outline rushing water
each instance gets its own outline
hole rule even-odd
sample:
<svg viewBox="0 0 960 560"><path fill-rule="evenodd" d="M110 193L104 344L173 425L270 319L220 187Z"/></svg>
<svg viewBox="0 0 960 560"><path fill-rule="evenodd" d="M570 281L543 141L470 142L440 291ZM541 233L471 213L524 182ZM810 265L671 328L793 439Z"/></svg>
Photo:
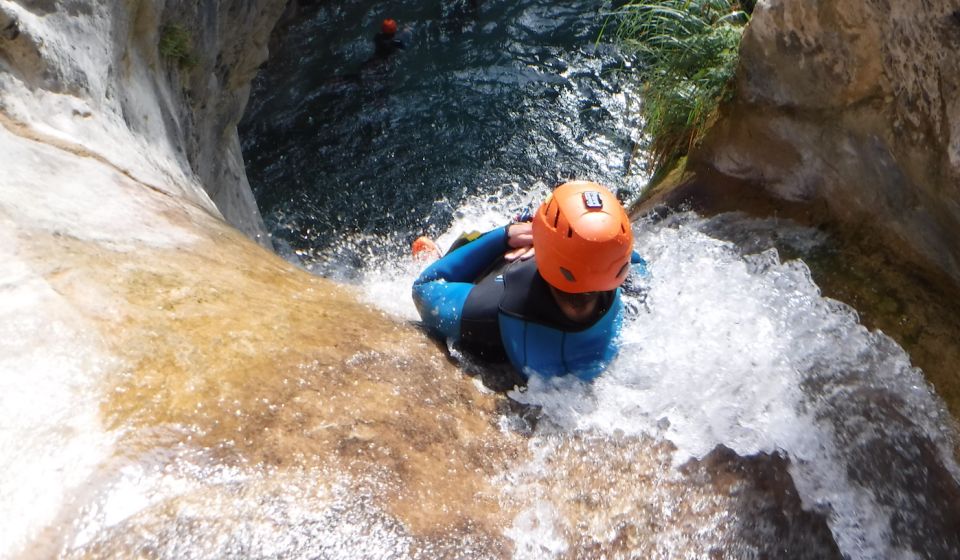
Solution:
<svg viewBox="0 0 960 560"><path fill-rule="evenodd" d="M620 357L595 384L535 378L509 397L540 412L529 438L536 460L503 478L504 491L522 506L509 535L519 557L577 554L570 526L555 470L600 472L598 494L637 484L610 453L624 437L668 442L671 464L698 464L724 448L741 457L776 455L787 457L789 476L805 510L827 521L833 543L788 555L813 558L837 548L851 558L944 557L960 554L955 516L958 473L953 457L953 423L909 356L888 337L860 326L855 309L822 297L802 260L782 262L770 238L801 255L830 241L818 231L730 214L709 219L682 213L636 224L637 249L649 260L651 275L631 303ZM518 208L534 203L557 181L576 177L599 180L631 196L645 180L642 167L634 160L636 95L614 70L630 65L610 44L597 44L605 2L491 1L433 3L347 2L310 8L291 28L258 83L242 133L250 178L278 249L315 272L356 279L368 300L402 320L417 320L408 290L418 268L406 255L409 240L423 232L439 237L442 246L464 229L483 229L502 223ZM715 525L702 527L704 541L737 558L770 554L782 529L747 519L759 528L735 543L720 537L730 520L719 516ZM383 16L395 17L411 31L410 48L384 61L369 61L372 34ZM646 507L668 519L678 503L653 486ZM678 538L668 525L654 534L653 552L670 557ZM586 524L600 534L615 533L629 511ZM662 484L683 484L684 475L677 474Z"/></svg>

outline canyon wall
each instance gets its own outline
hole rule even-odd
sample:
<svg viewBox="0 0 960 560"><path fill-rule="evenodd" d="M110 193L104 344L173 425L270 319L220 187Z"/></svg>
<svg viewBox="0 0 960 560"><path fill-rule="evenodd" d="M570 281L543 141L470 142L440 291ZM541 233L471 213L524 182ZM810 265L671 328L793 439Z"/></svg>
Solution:
<svg viewBox="0 0 960 560"><path fill-rule="evenodd" d="M49 0L44 1L0 2L0 117L7 128L96 157L138 181L174 195L185 197L217 215L268 247L266 232L245 176L236 125L242 115L255 71L266 58L269 33L284 7L284 0L239 2L136 0L99 3Z"/></svg>
<svg viewBox="0 0 960 560"><path fill-rule="evenodd" d="M749 183L780 200L807 205L825 205L829 216L849 231L866 230L915 262L930 264L960 283L960 172L960 9L953 0L861 0L853 3L836 0L767 0L759 2L743 38L735 101L727 106L700 148L690 155L690 163Z"/></svg>

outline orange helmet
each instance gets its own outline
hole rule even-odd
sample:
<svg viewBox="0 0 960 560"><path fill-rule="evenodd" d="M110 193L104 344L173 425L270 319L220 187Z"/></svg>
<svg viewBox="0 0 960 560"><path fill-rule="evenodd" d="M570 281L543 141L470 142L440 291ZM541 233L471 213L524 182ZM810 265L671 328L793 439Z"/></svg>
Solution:
<svg viewBox="0 0 960 560"><path fill-rule="evenodd" d="M392 35L396 33L398 28L397 23L394 19L385 19L382 23L381 28L381 32L387 35Z"/></svg>
<svg viewBox="0 0 960 560"><path fill-rule="evenodd" d="M633 237L629 218L617 198L606 188L596 183L587 181L572 181L559 186L541 205L533 220L533 240L538 271L549 284L562 291L572 293L614 290L626 279L631 258Z"/></svg>

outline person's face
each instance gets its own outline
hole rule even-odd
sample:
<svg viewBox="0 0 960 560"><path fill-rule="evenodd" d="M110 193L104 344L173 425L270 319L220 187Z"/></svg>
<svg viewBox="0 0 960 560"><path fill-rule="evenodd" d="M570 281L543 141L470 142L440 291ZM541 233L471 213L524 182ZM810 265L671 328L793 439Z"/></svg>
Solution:
<svg viewBox="0 0 960 560"><path fill-rule="evenodd" d="M600 296L600 292L575 293L567 293L550 286L550 291L563 314L572 321L577 322L584 322L591 318L597 308Z"/></svg>

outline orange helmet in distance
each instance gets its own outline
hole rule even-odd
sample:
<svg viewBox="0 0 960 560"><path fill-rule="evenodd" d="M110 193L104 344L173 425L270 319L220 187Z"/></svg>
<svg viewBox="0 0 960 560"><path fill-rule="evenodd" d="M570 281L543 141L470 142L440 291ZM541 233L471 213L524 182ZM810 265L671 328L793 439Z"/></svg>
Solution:
<svg viewBox="0 0 960 560"><path fill-rule="evenodd" d="M394 19L388 18L389 19L384 19L381 25L381 32L387 35L392 35L396 33L398 28L397 23Z"/></svg>
<svg viewBox="0 0 960 560"><path fill-rule="evenodd" d="M622 205L610 191L597 183L586 181L572 181L559 186L542 204L533 219L533 240L538 271L545 280L555 288L568 293L578 293L613 290L622 284L627 275L631 258L633 238L630 221Z"/></svg>

